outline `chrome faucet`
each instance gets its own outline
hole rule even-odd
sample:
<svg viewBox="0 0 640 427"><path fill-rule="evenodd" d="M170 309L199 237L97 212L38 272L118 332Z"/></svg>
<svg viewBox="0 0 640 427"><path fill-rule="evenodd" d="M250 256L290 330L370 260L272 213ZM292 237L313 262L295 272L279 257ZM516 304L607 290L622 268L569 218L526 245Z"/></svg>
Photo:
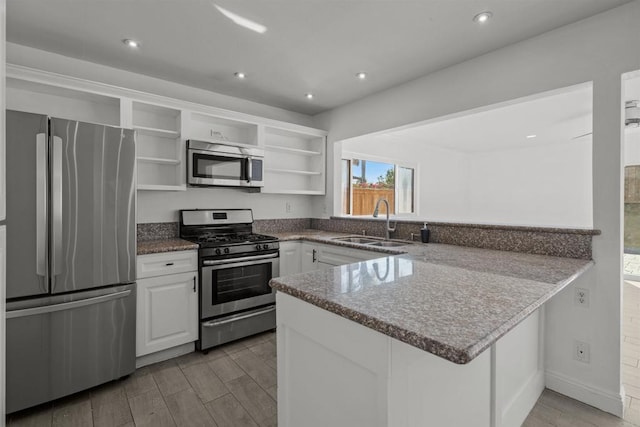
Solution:
<svg viewBox="0 0 640 427"><path fill-rule="evenodd" d="M390 226L389 213L389 204L387 200L383 198L377 200L374 210L373 215L374 219L378 217L379 209L380 202L384 202L386 209L386 217L385 240L389 240L390 237L389 232L395 232L396 228L396 224L394 221L393 227Z"/></svg>

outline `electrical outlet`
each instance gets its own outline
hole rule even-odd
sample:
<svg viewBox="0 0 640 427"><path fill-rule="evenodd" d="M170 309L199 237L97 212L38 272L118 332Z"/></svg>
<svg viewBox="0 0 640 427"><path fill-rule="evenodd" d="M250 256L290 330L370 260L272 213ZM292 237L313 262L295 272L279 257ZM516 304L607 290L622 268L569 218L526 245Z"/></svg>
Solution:
<svg viewBox="0 0 640 427"><path fill-rule="evenodd" d="M590 303L589 295L589 291L588 289L576 287L574 290L574 304L581 307L585 308L589 307L589 301Z"/></svg>
<svg viewBox="0 0 640 427"><path fill-rule="evenodd" d="M286 213L291 213L292 209L290 202L286 202L285 205L285 209Z"/></svg>
<svg viewBox="0 0 640 427"><path fill-rule="evenodd" d="M575 340L574 343L574 359L581 362L586 363L590 363L590 345L584 342Z"/></svg>

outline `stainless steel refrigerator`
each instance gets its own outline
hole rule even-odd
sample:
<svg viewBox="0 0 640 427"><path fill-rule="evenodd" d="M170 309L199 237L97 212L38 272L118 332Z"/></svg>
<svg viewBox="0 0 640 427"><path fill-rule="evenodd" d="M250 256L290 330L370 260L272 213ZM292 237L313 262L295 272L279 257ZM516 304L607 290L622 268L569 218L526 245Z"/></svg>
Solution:
<svg viewBox="0 0 640 427"><path fill-rule="evenodd" d="M131 374L135 368L135 258L136 254L135 195L135 136L133 131L15 111L6 111L6 141L7 247L6 270L6 408L9 413L77 392Z"/></svg>

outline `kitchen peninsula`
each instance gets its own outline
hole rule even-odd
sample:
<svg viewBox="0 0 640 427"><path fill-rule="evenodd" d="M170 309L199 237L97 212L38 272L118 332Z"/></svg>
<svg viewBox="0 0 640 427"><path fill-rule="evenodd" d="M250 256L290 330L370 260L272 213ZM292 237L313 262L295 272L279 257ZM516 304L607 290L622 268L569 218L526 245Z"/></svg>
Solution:
<svg viewBox="0 0 640 427"><path fill-rule="evenodd" d="M280 426L427 426L516 426L521 424L544 388L543 360L544 324L543 304L594 264L590 260L565 258L435 244L405 246L408 253L273 279L270 284L277 290L278 356L278 420Z"/></svg>

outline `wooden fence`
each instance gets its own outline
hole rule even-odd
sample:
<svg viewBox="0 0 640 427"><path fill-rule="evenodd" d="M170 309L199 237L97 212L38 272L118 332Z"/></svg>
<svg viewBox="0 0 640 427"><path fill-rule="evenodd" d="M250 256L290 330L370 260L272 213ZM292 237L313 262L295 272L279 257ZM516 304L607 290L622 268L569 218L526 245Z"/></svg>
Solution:
<svg viewBox="0 0 640 427"><path fill-rule="evenodd" d="M640 166L625 166L624 193L624 203L640 203Z"/></svg>
<svg viewBox="0 0 640 427"><path fill-rule="evenodd" d="M394 189L384 188L377 189L353 187L352 190L353 203L352 208L352 215L370 215L373 213L377 199L384 198L389 202L390 210L390 214L394 214ZM382 203L380 210L380 215L386 215L385 207Z"/></svg>

